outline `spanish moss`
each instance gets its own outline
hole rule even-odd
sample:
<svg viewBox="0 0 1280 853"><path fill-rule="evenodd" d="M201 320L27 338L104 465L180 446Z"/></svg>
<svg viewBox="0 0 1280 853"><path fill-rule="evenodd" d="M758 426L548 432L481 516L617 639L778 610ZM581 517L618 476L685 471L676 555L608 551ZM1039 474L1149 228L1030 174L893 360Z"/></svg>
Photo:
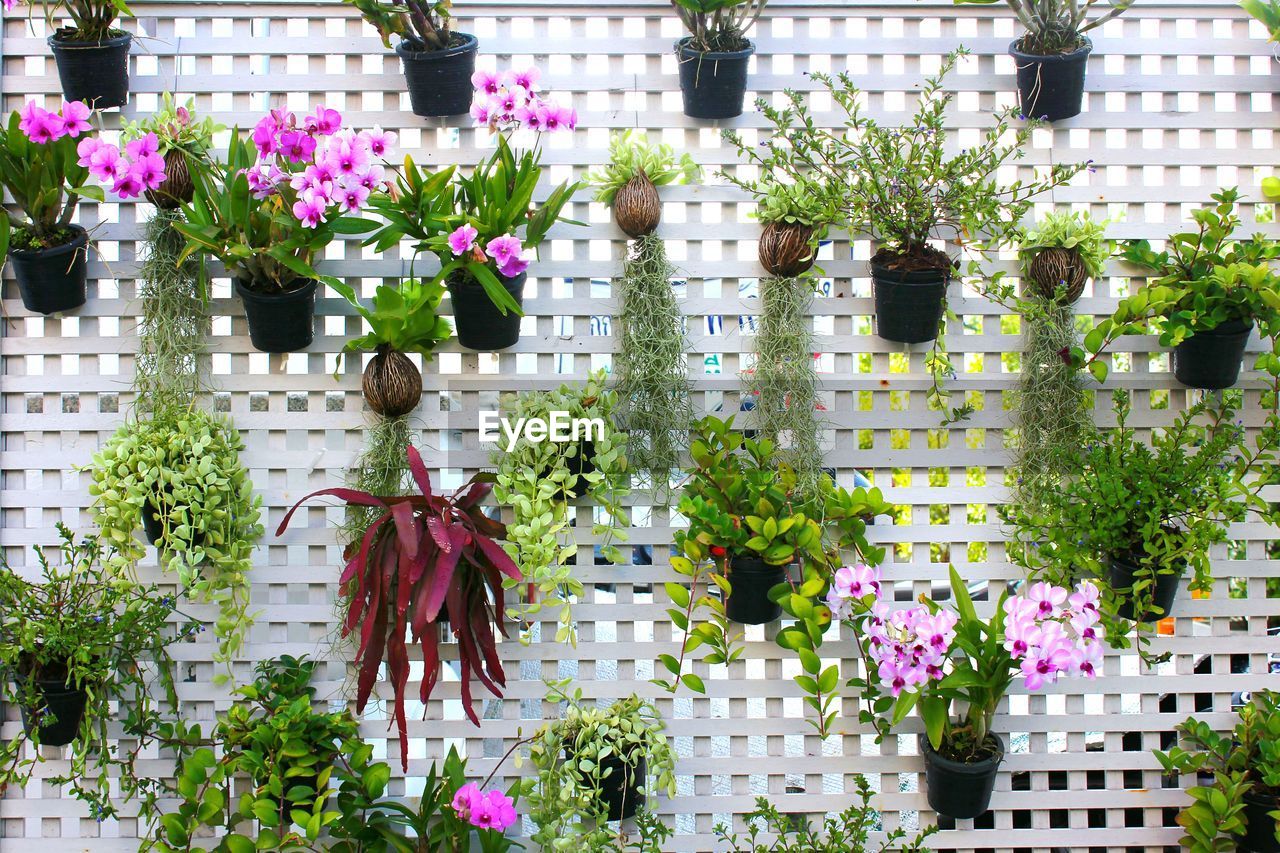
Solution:
<svg viewBox="0 0 1280 853"><path fill-rule="evenodd" d="M368 430L366 448L350 469L347 486L378 496L397 496L404 493L408 473L407 448L414 438L408 416L393 418L378 417L376 423ZM349 543L357 540L380 512L374 508L351 506L348 510L342 531L341 541Z"/></svg>

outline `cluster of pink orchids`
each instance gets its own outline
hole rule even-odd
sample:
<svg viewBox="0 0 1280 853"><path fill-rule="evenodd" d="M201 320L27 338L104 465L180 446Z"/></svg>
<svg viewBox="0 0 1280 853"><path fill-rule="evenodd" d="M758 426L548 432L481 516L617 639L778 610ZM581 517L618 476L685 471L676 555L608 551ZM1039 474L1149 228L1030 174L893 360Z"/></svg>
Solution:
<svg viewBox="0 0 1280 853"><path fill-rule="evenodd" d="M158 138L152 133L128 143L123 154L118 147L87 135L77 146L78 164L87 169L96 180L111 184L112 191L123 199L136 198L148 190L154 190L165 180L164 159L158 153ZM63 102L58 112L46 111L31 100L19 112L19 129L33 144L47 145L64 138L76 139L92 130L90 106L80 101Z"/></svg>
<svg viewBox="0 0 1280 853"><path fill-rule="evenodd" d="M577 124L577 111L570 107L561 106L539 94L538 80L541 74L535 66L522 71L509 70L502 73L478 71L471 78L477 97L470 113L477 124L495 128L507 126L541 132L573 131Z"/></svg>
<svg viewBox="0 0 1280 853"><path fill-rule="evenodd" d="M262 200L278 194L286 184L297 194L290 211L304 227L313 228L327 221L331 214L353 213L362 209L373 192L385 185L385 168L375 160L390 155L398 137L394 132L376 129L357 132L342 127L342 115L336 110L317 105L314 113L301 120L292 112L274 109L255 126L252 137L258 152L258 163L245 174L255 198Z"/></svg>
<svg viewBox="0 0 1280 853"><path fill-rule="evenodd" d="M959 616L949 609L932 610L925 606L892 610L884 599L879 569L862 565L844 567L836 571L826 601L836 619L844 620L859 616L866 616L867 649L880 681L894 697L946 675L944 666L952 648ZM1024 593L1004 600L1004 649L1018 666L1028 690L1037 690L1062 675L1096 676L1104 651L1099 608L1099 589L1093 582L1083 581L1072 591L1047 583L1035 583Z"/></svg>
<svg viewBox="0 0 1280 853"><path fill-rule="evenodd" d="M498 790L485 792L475 783L467 783L457 791L452 801L452 807L459 817L479 829L490 829L502 832L515 823L517 818L513 800Z"/></svg>

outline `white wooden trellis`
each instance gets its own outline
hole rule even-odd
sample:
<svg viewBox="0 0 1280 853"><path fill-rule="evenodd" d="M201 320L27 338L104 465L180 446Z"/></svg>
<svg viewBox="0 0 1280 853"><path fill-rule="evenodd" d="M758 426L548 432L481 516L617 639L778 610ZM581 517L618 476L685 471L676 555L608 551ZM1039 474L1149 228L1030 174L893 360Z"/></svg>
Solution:
<svg viewBox="0 0 1280 853"><path fill-rule="evenodd" d="M588 697L613 698L637 691L657 697L680 753L680 796L659 806L679 827L672 850L711 851L713 824L749 810L756 794L768 793L787 811L820 812L848 805L852 773L865 773L879 789L887 827L927 821L913 736L875 748L846 699L845 735L821 744L803 718L795 661L772 642L774 629L748 629L746 656L728 672L706 672L708 697L670 699L648 684L656 653L675 648L660 582L674 577L666 563L669 513L657 507L630 541L654 546L654 565L593 567L585 534L576 573L587 583L579 647L503 645L512 680L505 701L488 701L480 730L464 720L454 679L410 725L410 775L394 789L408 794L447 740L464 744L475 771L487 772L518 729L532 730L547 713L540 678L575 673ZM1016 745L1003 767L990 818L936 835L937 848L963 850L1158 850L1180 837L1169 819L1186 794L1163 785L1150 748L1192 711L1225 726L1234 693L1266 684L1280 601L1267 597L1272 529L1251 522L1232 529L1233 543L1214 552L1218 580L1212 601L1181 601L1173 635L1157 642L1175 656L1159 673L1141 672L1132 656L1111 655L1098 682L1067 682L1029 698L1016 689L997 725ZM1115 236L1161 239L1218 186L1240 185L1248 197L1275 168L1275 63L1262 30L1229 2L1143 2L1095 36L1085 114L1036 134L1024 166L1093 158L1098 170L1051 200L1116 216ZM911 512L912 524L874 529L877 541L907 546L885 572L917 594L944 578L948 557L970 579L1017 577L1004 557L994 505L1003 498L1005 395L1017 379L1000 357L1021 347L996 306L953 292L953 304L965 320L946 336L965 372L950 385L981 404L971 419L933 434L938 416L925 410L923 351L898 349L871 334L867 240L840 235L823 253L830 289L814 303L831 463L846 484L859 469ZM396 58L349 9L335 2L135 2L136 20L131 113L146 114L162 90L194 95L199 109L229 124L251 124L268 106L332 104L354 125L392 128L419 162L469 164L477 158L477 132L411 116ZM84 530L87 477L74 471L123 419L133 367L137 225L146 212L131 204L86 204L80 220L98 227L88 306L66 318L28 316L6 278L0 380L0 544L16 566L32 543L51 543L58 520ZM482 67L537 61L549 88L580 110L578 134L547 147L553 182L603 161L609 129L640 127L692 152L710 170L736 161L713 127L682 117L671 45L681 33L665 3L651 0L481 2L458 4L459 28L480 36ZM857 5L824 0L774 0L759 30L751 84L760 96L811 85L804 71L848 69L868 93L871 114L891 120L913 107L912 89L948 49L964 43L975 54L948 83L960 92L950 118L954 145L968 145L996 107L1012 103L1013 64L1004 52L1017 31L1007 10L904 0ZM591 227L558 226L538 263L521 344L495 359L449 347L426 371L420 426L430 461L455 478L488 462L475 436L477 414L501 391L550 386L608 362L609 283L626 245L606 212L583 194L573 213ZM211 345L217 407L232 414L249 445L244 457L275 526L284 508L309 490L337 483L363 441L358 363L331 378L334 356L360 323L340 298L321 298L322 329L308 353L272 358L253 351L227 280L218 279ZM751 340L738 321L755 313L755 224L742 195L722 186L664 188L664 236L689 282L682 302L691 322L691 373L702 408L736 410L739 368L750 365ZM261 613L242 664L284 653L327 654L334 624L335 535L318 509L281 540L266 536L254 562L254 603ZM136 820L97 825L78 803L37 781L0 801L0 851L133 851ZM9 16L0 43L4 109L59 93L42 25ZM1118 347L1134 356L1108 385L1135 389L1135 425L1164 426L1186 402L1153 338L1135 337ZM175 649L187 679L179 686L187 719L210 720L229 700L213 685L208 636ZM371 288L406 269L397 257L374 258L350 240L329 249L328 271ZM1107 314L1128 283L1117 269L1078 304L1082 314ZM343 665L326 668L319 694L341 700ZM1258 426L1258 379L1249 375L1245 423ZM385 721L370 717L363 732L377 743L388 739ZM0 737L13 735L17 711L5 708ZM831 639L824 651L848 659L852 648ZM1110 422L1108 395L1099 394L1099 423ZM731 126L762 127L750 111ZM394 739L384 751L399 772Z"/></svg>

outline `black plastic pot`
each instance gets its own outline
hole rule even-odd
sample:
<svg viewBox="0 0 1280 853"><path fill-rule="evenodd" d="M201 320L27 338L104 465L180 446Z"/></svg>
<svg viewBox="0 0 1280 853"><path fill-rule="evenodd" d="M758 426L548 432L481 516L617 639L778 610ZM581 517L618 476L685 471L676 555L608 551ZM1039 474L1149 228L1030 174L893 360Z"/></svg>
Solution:
<svg viewBox="0 0 1280 853"><path fill-rule="evenodd" d="M578 451L576 455L564 460L566 469L569 473L578 477L594 472L596 468L593 458L595 453L594 441L588 440L581 440L578 445ZM566 489L563 495L569 499L577 499L585 490L585 484L577 479L574 486ZM545 477L550 474L550 467L542 469L541 475Z"/></svg>
<svg viewBox="0 0 1280 853"><path fill-rule="evenodd" d="M1081 112L1087 61L1093 46L1086 38L1086 44L1072 53L1052 56L1042 56L1024 53L1016 48L1016 42L1010 45L1009 53L1015 60L1021 113L1028 118L1054 121L1075 116Z"/></svg>
<svg viewBox="0 0 1280 853"><path fill-rule="evenodd" d="M687 37L676 43L676 49L685 116L706 119L724 119L739 116L743 111L750 58L756 47L749 42L747 48L731 52L701 52L690 47L691 38Z"/></svg>
<svg viewBox="0 0 1280 853"><path fill-rule="evenodd" d="M313 342L317 280L308 280L295 290L279 294L262 293L251 289L241 279L236 279L234 288L243 301L252 344L259 351L271 353L292 352L306 348Z"/></svg>
<svg viewBox="0 0 1280 853"><path fill-rule="evenodd" d="M504 317L480 284L468 279L451 279L447 284L450 295L456 332L459 344L465 348L478 351L494 351L510 347L519 341L521 316L510 310ZM524 285L527 279L527 272L512 279L497 277L518 305L522 305Z"/></svg>
<svg viewBox="0 0 1280 853"><path fill-rule="evenodd" d="M1152 595L1152 605L1161 608L1161 613L1157 615L1154 611L1145 612L1137 621L1148 622L1170 617L1183 571L1156 573ZM1138 575L1139 567L1131 556L1113 556L1110 561L1110 573L1109 580L1112 588L1118 591L1131 589ZM1135 620L1135 613L1132 595L1121 592L1125 599L1118 609L1118 615L1123 619Z"/></svg>
<svg viewBox="0 0 1280 853"><path fill-rule="evenodd" d="M131 34L125 33L97 42L81 42L67 39L61 31L47 38L56 63L65 101L83 101L97 110L127 105L129 92L128 57L132 40Z"/></svg>
<svg viewBox="0 0 1280 853"><path fill-rule="evenodd" d="M412 42L402 41L395 49L402 61L413 114L425 117L453 116L469 112L474 94L471 77L474 72L478 41L475 36L463 33L455 33L463 39L461 44L438 50L419 50Z"/></svg>
<svg viewBox="0 0 1280 853"><path fill-rule="evenodd" d="M1175 347L1172 356L1173 370L1176 380L1187 386L1200 389L1221 389L1231 387L1238 380L1245 349L1253 327L1252 321L1232 320L1221 324L1213 330L1198 332Z"/></svg>
<svg viewBox="0 0 1280 853"><path fill-rule="evenodd" d="M873 283L877 335L886 340L902 343L920 343L934 340L937 336L940 322L944 311L948 274L942 270L896 271L873 262L870 266Z"/></svg>
<svg viewBox="0 0 1280 853"><path fill-rule="evenodd" d="M778 620L782 614L782 607L768 598L769 590L786 581L787 566L768 565L762 558L734 554L730 560L729 580L732 590L725 603L726 615L732 621L744 624L765 624Z"/></svg>
<svg viewBox="0 0 1280 853"><path fill-rule="evenodd" d="M38 732L40 744L50 746L66 746L76 739L86 709L87 693L83 688L78 688L59 679L40 679L35 682L37 689L43 697L43 710L40 714L20 703L20 713L24 729L29 735L33 728L39 718Z"/></svg>
<svg viewBox="0 0 1280 853"><path fill-rule="evenodd" d="M619 755L614 754L599 762L602 775L608 770L608 775L601 779L598 793L600 802L607 812L607 820L612 821L628 819L634 817L640 806L646 801L640 789L647 774L647 760L642 754L634 768L629 768ZM578 757L567 746L563 752L565 761L573 761Z"/></svg>
<svg viewBox="0 0 1280 853"><path fill-rule="evenodd" d="M24 306L30 311L47 315L72 310L85 304L86 299L88 234L78 226L70 226L77 236L69 243L47 249L31 250L11 248L9 254Z"/></svg>
<svg viewBox="0 0 1280 853"><path fill-rule="evenodd" d="M999 766L1003 760L1005 749L1004 741L992 732L987 737L996 747L996 752L991 757L975 763L967 763L953 760L936 753L925 735L918 736L919 748L925 760L926 772L927 799L930 806L937 814L959 820L976 818L988 810Z"/></svg>
<svg viewBox="0 0 1280 853"><path fill-rule="evenodd" d="M1246 831L1239 844L1239 852L1244 853L1280 853L1280 843L1276 839L1277 821L1269 815L1270 811L1276 810L1280 806L1275 797L1262 796L1252 792L1244 795L1244 817L1246 821Z"/></svg>

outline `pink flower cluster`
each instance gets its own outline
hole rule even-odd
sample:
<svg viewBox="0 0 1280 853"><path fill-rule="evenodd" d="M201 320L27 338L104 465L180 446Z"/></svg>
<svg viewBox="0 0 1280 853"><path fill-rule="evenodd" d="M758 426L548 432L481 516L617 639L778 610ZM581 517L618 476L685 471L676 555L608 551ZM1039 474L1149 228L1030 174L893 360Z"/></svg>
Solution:
<svg viewBox="0 0 1280 853"><path fill-rule="evenodd" d="M923 606L890 611L886 602L876 601L867 623L869 656L876 665L879 680L888 686L892 696L897 697L903 690L941 679L945 674L943 667L954 639L958 615L953 611L943 610L933 613Z"/></svg>
<svg viewBox="0 0 1280 853"><path fill-rule="evenodd" d="M254 197L260 200L276 195L286 183L297 195L291 207L292 214L304 227L314 228L326 221L332 212L346 213L361 210L374 190L383 185L385 170L375 159L389 156L396 142L397 134L379 129L356 132L342 127L342 116L337 110L317 105L313 114L300 121L293 112L273 110L255 125L252 138L259 155L257 165L245 173Z"/></svg>
<svg viewBox="0 0 1280 853"><path fill-rule="evenodd" d="M476 783L467 783L456 792L452 802L452 807L459 817L478 829L491 829L502 832L515 823L517 818L513 800L498 790L483 792Z"/></svg>
<svg viewBox="0 0 1280 853"><path fill-rule="evenodd" d="M1032 691L1056 681L1059 675L1081 675L1094 678L1102 660L1104 647L1103 630L1099 623L1099 589L1093 582L1085 581L1078 584L1074 592L1069 592L1066 588L1042 582L1033 584L1026 593L1006 600L1004 608L1006 614L1004 647L1020 665L1025 687Z"/></svg>
<svg viewBox="0 0 1280 853"><path fill-rule="evenodd" d="M530 264L519 238L513 235L503 235L492 239L483 247L478 243L478 230L469 224L464 224L453 231L447 238L449 247L456 258L469 254L478 262L485 262L486 257L493 259L500 274L507 278L513 278L524 272Z"/></svg>
<svg viewBox="0 0 1280 853"><path fill-rule="evenodd" d="M160 186L166 178L164 157L158 153L159 141L155 133L149 133L142 137L128 142L123 153L118 147L95 138L86 138L78 144L79 165L86 167L94 178L104 183L111 182L113 192L125 199L136 198L148 190L153 190Z"/></svg>
<svg viewBox="0 0 1280 853"><path fill-rule="evenodd" d="M34 144L43 145L54 142L64 137L77 138L80 134L89 132L93 128L88 120L91 114L90 108L82 101L64 102L58 112L50 112L40 107L33 101L29 101L19 112L20 121L19 126L23 134Z"/></svg>
<svg viewBox="0 0 1280 853"><path fill-rule="evenodd" d="M471 109L471 115L477 124L493 127L510 126L541 132L573 131L577 124L576 110L559 105L540 96L537 82L540 74L537 68L530 68L524 71L508 71L501 74L478 70L471 78L478 99Z"/></svg>

